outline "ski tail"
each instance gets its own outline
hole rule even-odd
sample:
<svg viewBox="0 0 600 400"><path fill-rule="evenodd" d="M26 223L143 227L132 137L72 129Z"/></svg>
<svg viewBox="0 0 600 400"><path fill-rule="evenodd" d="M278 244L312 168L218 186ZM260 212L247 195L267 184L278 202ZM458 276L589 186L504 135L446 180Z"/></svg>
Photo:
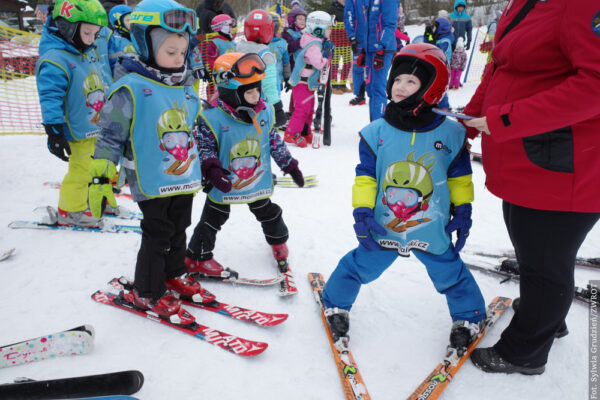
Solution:
<svg viewBox="0 0 600 400"><path fill-rule="evenodd" d="M318 102L317 109L314 116L313 126L314 128L312 146L315 150L316 149L320 148L321 139L323 132L323 122L322 120L323 116L323 112L324 100L329 79L329 74L331 63L333 57L330 56L326 65L321 72L320 77L320 81L319 86L317 90L317 98Z"/></svg>

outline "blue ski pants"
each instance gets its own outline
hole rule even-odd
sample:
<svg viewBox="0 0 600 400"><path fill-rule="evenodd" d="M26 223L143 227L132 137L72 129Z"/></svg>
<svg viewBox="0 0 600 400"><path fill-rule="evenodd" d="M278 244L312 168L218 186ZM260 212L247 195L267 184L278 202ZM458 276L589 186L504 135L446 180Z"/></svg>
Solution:
<svg viewBox="0 0 600 400"><path fill-rule="evenodd" d="M365 80L365 67L359 67L357 64L358 53L355 54L353 54L352 76L353 82L353 92L356 97L360 96L361 92L361 87ZM364 92L363 95L364 97Z"/></svg>
<svg viewBox="0 0 600 400"><path fill-rule="evenodd" d="M476 322L485 318L486 306L478 285L470 272L458 255L454 254L452 246L442 255L433 255L413 250L414 255L424 264L436 290L440 293L445 295L453 321L462 320ZM376 279L399 257L395 250L382 250L370 251L360 245L345 255L340 261L327 282L323 294L323 301L326 307L335 307L350 310L358 295L361 285L366 284Z"/></svg>
<svg viewBox="0 0 600 400"><path fill-rule="evenodd" d="M370 122L378 119L384 115L385 109L387 102L387 97L386 90L388 75L394 53L390 52L384 53L384 67L378 70L373 68L373 60L376 53L372 52L366 52L366 71L367 75L366 82L366 90L369 97Z"/></svg>

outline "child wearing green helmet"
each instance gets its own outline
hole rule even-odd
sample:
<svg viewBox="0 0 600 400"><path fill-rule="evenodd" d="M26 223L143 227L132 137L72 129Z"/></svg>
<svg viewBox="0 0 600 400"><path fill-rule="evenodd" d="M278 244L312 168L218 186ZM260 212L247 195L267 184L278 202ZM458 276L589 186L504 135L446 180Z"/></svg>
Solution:
<svg viewBox="0 0 600 400"><path fill-rule="evenodd" d="M477 283L461 259L459 253L466 241L471 225L471 203L473 199L472 173L469 154L465 146L467 136L463 125L432 112L434 108L446 93L449 79L449 70L444 52L432 44L416 43L405 46L393 59L386 90L389 101L383 117L364 127L360 132L359 163L353 188L354 228L360 245L342 258L326 284L323 294L325 314L335 340L342 348L348 344L349 313L362 285L375 280L401 256L408 257L411 253L424 264L436 290L445 295L452 319L452 324L446 359L453 366L479 332L486 314L485 303ZM456 242L451 241L453 232L458 233Z"/></svg>
<svg viewBox="0 0 600 400"><path fill-rule="evenodd" d="M39 48L40 57L36 66L36 75L38 92L44 126L48 137L48 149L53 155L69 163L68 169L61 186L57 210L49 208L51 221L61 224L71 224L97 227L101 225L101 221L90 214L88 207L88 184L90 180L87 170L93 153L99 113L104 103L105 92L112 81L110 73L102 64L102 55L96 47L95 42L99 30L107 24L107 15L98 0L57 0L43 29L43 33Z"/></svg>
<svg viewBox="0 0 600 400"><path fill-rule="evenodd" d="M133 289L123 294L123 300L137 309L156 313L163 319L184 327L194 326L194 317L181 307L181 298L206 304L216 297L206 290L188 273L184 261L186 245L186 229L191 222L193 195L202 187L198 154L191 131L200 111L200 101L192 86L194 80L185 62L189 47L189 39L196 31L196 13L171 0L142 0L130 17L131 38L137 54L130 58L122 58L114 71L118 79L112 87L100 118L100 133L90 172L94 180L90 188L90 207L95 216L101 216L105 203L114 204L114 195L108 182L116 173L115 165L120 162L133 196L143 214L141 225L143 233L135 270Z"/></svg>

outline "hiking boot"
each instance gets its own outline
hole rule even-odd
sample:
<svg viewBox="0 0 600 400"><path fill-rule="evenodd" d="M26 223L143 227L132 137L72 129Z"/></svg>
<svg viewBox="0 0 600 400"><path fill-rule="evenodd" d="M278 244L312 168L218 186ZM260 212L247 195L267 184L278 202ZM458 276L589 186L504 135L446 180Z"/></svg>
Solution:
<svg viewBox="0 0 600 400"><path fill-rule="evenodd" d="M545 370L545 365L538 367L524 367L515 365L503 359L492 346L488 348L476 348L471 354L470 358L475 366L486 372L497 373L501 372L509 374L517 372L526 375L537 375L542 374Z"/></svg>

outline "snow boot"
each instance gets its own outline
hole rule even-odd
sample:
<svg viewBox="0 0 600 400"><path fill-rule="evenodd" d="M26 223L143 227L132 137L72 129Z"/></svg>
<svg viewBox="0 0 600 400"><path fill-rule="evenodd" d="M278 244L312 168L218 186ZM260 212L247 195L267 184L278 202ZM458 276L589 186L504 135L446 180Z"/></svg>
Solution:
<svg viewBox="0 0 600 400"><path fill-rule="evenodd" d="M334 342L337 342L340 338L344 338L348 341L349 321L349 313L347 310L336 307L334 308L327 308L323 311L326 317L331 331Z"/></svg>
<svg viewBox="0 0 600 400"><path fill-rule="evenodd" d="M59 225L72 225L88 227L97 228L103 228L103 223L102 219L97 218L93 217L89 209L84 211L74 212L62 210L61 208L58 208L57 221Z"/></svg>
<svg viewBox="0 0 600 400"><path fill-rule="evenodd" d="M349 101L349 105L354 106L362 105L366 104L366 101L364 96L357 96Z"/></svg>
<svg viewBox="0 0 600 400"><path fill-rule="evenodd" d="M179 294L181 298L206 305L215 302L216 296L207 290L201 287L201 284L189 273L184 273L183 275L173 278L165 280L166 288Z"/></svg>
<svg viewBox="0 0 600 400"><path fill-rule="evenodd" d="M272 250L274 257L277 262L278 266L280 272L284 273L288 271L288 264L287 260L289 253L288 247L285 242L281 244L277 244L271 245Z"/></svg>
<svg viewBox="0 0 600 400"><path fill-rule="evenodd" d="M537 367L526 367L514 365L501 357L492 346L488 348L476 348L471 354L470 358L475 366L486 372L496 373L500 372L509 374L517 372L526 375L537 375L542 374L545 370L545 365Z"/></svg>
<svg viewBox="0 0 600 400"><path fill-rule="evenodd" d="M151 312L157 315L161 318L167 320L172 323L183 326L189 326L195 324L195 318L189 313L185 309L181 308L181 301L168 291L167 291L157 300L140 296L135 288L134 289L123 294L123 299L142 311Z"/></svg>
<svg viewBox="0 0 600 400"><path fill-rule="evenodd" d="M195 258L193 253L189 248L186 252L186 256L184 262L187 267L189 272L193 274L198 274L203 277L222 279L235 279L239 276L237 272L224 267L213 258L205 260L199 260Z"/></svg>
<svg viewBox="0 0 600 400"><path fill-rule="evenodd" d="M455 365L458 360L466 351L468 346L470 345L480 332L483 327L484 320L477 322L471 322L463 320L453 322L450 334L450 343L447 347L447 354L446 359L450 364Z"/></svg>
<svg viewBox="0 0 600 400"><path fill-rule="evenodd" d="M559 339L560 338L567 336L569 333L566 323L567 322L563 322L558 330L555 335L555 338ZM516 312L518 309L520 305L520 297L514 299L512 305L514 311Z"/></svg>

